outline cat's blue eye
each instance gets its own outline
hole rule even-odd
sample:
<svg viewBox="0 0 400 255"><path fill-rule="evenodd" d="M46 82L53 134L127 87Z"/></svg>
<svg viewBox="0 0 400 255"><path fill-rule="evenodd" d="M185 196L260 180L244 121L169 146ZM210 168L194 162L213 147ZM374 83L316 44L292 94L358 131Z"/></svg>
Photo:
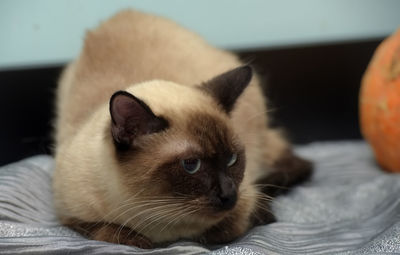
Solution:
<svg viewBox="0 0 400 255"><path fill-rule="evenodd" d="M181 163L186 172L193 174L197 172L200 168L201 164L201 160L199 159L184 159L186 160L181 160Z"/></svg>
<svg viewBox="0 0 400 255"><path fill-rule="evenodd" d="M236 163L237 159L237 154L235 153L233 153L230 158L227 164L228 167L230 167Z"/></svg>

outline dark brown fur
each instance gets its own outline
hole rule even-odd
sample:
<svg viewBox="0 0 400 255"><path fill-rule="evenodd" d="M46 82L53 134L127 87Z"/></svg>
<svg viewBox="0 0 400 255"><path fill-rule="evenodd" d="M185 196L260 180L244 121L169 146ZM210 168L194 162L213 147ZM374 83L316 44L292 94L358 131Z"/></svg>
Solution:
<svg viewBox="0 0 400 255"><path fill-rule="evenodd" d="M274 164L273 169L274 171L268 176L258 181L257 184L262 186L261 191L269 197L274 198L279 195L284 194L290 191L292 187L309 179L312 173L313 166L311 162L303 159L295 155L291 149L287 149ZM275 216L273 215L269 204L265 204L265 207L259 208L253 214L252 221L253 225L259 225L271 223L275 221Z"/></svg>
<svg viewBox="0 0 400 255"><path fill-rule="evenodd" d="M290 150L290 146L278 130L268 127L266 103L262 95L259 79L231 53L217 49L207 44L197 36L167 20L134 11L123 11L88 34L81 55L65 71L58 90L56 133L56 165L53 177L54 201L57 213L61 221L89 237L98 240L126 244L146 248L183 238L214 243L229 242L242 235L254 224L270 222L271 216L261 192L271 196L277 194L270 186L290 186L305 178L310 172L310 165L296 157ZM200 170L192 172L185 167L186 160L200 162ZM237 154L237 161L231 165L227 163ZM258 189L260 184L267 184L263 190Z"/></svg>
<svg viewBox="0 0 400 255"><path fill-rule="evenodd" d="M248 66L243 66L232 70L228 72L218 76L203 84L202 88L215 97L222 107L227 113L231 112L237 99L242 93L245 88L246 88L252 77L252 69ZM232 86L232 84L240 84L240 86ZM226 93L227 89L231 90L230 93ZM217 84L219 86L214 86Z"/></svg>

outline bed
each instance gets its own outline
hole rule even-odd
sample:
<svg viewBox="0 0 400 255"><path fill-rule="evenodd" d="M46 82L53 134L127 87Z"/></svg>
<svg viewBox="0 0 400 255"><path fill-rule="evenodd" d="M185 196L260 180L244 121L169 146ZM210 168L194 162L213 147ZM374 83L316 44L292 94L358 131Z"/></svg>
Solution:
<svg viewBox="0 0 400 255"><path fill-rule="evenodd" d="M296 147L296 151L304 157L312 160L315 165L315 172L311 180L295 188L288 193L277 198L274 202L272 208L277 217L277 223L256 227L232 243L215 246L205 246L185 240L178 241L165 247L149 250L142 250L138 248L85 239L77 233L59 224L54 212L52 201L51 182L54 165L53 158L47 155L34 156L5 166L0 168L0 254L216 254L361 254L400 253L400 175L392 174L381 171L374 161L372 153L367 144L361 140L349 141L318 142Z"/></svg>

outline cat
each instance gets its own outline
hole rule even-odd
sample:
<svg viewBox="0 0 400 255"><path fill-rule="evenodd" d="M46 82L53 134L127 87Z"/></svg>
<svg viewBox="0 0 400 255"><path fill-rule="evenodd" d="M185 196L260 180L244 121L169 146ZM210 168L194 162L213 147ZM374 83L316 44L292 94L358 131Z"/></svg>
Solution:
<svg viewBox="0 0 400 255"><path fill-rule="evenodd" d="M312 171L312 163L296 156L280 130L269 127L266 105L260 85L260 80L251 67L241 62L236 55L209 45L197 35L166 19L132 10L123 10L87 33L82 52L76 60L69 64L62 74L57 92L57 105L55 125L55 169L53 179L54 202L57 214L62 223L93 239L148 248L180 239L190 239L208 244L229 242L244 234L251 226L272 222L274 218L269 209L269 202L277 187L288 187L307 179Z"/></svg>

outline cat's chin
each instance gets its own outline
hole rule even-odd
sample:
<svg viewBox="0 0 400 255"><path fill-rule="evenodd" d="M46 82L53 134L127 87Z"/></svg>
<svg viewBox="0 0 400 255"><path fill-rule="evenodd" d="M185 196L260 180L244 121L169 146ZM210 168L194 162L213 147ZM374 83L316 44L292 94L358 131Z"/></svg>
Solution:
<svg viewBox="0 0 400 255"><path fill-rule="evenodd" d="M224 209L219 207L211 206L210 204L210 206L198 211L197 215L196 216L201 219L211 221L217 222L221 220L227 216L232 210L234 210L236 206L233 206L233 207L229 209Z"/></svg>

